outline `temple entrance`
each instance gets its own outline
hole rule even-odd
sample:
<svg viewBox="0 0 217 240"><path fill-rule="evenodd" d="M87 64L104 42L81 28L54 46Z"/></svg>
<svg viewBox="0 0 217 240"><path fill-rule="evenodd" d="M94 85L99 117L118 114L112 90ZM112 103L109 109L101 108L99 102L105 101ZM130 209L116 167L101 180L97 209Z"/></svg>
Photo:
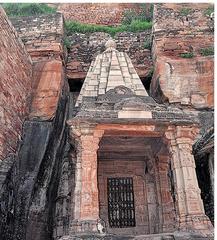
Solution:
<svg viewBox="0 0 217 240"><path fill-rule="evenodd" d="M102 219L106 227L106 231L111 234L128 235L153 234L172 230L174 227L175 219L174 204L171 192L171 181L169 171L169 158L167 148L163 143L161 138L155 137L150 137L127 135L105 134L100 141L98 153L98 178L99 200L99 207L100 219Z"/></svg>

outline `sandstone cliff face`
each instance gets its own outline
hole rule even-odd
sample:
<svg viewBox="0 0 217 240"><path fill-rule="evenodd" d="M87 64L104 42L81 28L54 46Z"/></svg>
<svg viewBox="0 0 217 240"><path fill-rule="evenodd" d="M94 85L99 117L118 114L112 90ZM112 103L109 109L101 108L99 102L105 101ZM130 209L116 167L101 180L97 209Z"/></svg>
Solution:
<svg viewBox="0 0 217 240"><path fill-rule="evenodd" d="M29 111L31 91L31 85L32 67L30 58L17 34L15 30L12 26L5 14L2 8L0 8L0 30L1 34L0 43L0 130L0 167L3 160L11 154L15 154L17 146L17 142L21 135L22 128L22 124L27 115Z"/></svg>
<svg viewBox="0 0 217 240"><path fill-rule="evenodd" d="M154 13L153 42L153 59L155 67L154 74L152 81L151 90L153 96L162 102L177 103L183 105L191 106L198 109L205 108L213 108L214 86L214 62L213 55L207 56L203 56L202 51L213 48L214 43L213 24L213 20L210 16L206 15L207 9L211 8L212 4L156 4ZM189 56L191 58L185 58Z"/></svg>
<svg viewBox="0 0 217 240"><path fill-rule="evenodd" d="M3 88L2 93L14 98L9 98L7 102L3 102L7 108L11 103L12 117L23 127L20 142L20 147L13 150L18 153L11 161L10 165L7 169L0 167L0 177L4 177L4 181L0 187L0 234L2 240L22 240L26 239L39 240L51 239L53 229L52 229L55 201L52 200L56 198L59 178L59 167L61 164L63 151L67 135L66 134L65 123L68 113L68 88L64 73L63 42L63 23L61 14L44 17L32 21L27 17L22 20L22 18L17 20L15 25L27 49L33 60L33 64L26 58L27 54L17 41L17 35L9 23L4 14L0 12L1 25L7 39L0 38L5 44L9 44L12 38L12 47L1 50L7 55L2 55L7 61L3 70L4 77L12 75L7 82L1 81ZM21 99L31 94L31 101L28 106L29 107L28 118L22 126L23 115L27 113L27 106L25 109L25 102ZM20 114L16 113L20 110L16 108L18 104L23 104ZM6 130L11 131L11 129L6 125ZM6 165L7 161L3 160L2 164ZM2 146L8 146L3 141ZM15 134L18 129L14 129ZM28 25L23 22L27 21ZM11 55L14 59L10 59ZM4 88L5 85L8 89Z"/></svg>

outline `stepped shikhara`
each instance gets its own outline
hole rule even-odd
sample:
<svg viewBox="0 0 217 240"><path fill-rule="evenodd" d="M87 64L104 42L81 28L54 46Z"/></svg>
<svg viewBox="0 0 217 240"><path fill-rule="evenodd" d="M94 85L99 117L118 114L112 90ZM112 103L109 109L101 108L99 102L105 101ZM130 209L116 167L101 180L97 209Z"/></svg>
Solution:
<svg viewBox="0 0 217 240"><path fill-rule="evenodd" d="M213 112L213 56L203 56L200 49L206 50L213 45L213 14L206 16L205 12L210 8L211 4L154 4L153 28L137 33L117 33L113 39L108 33L70 33L68 51L64 45L65 34L63 15L59 12L51 15L29 16L8 19L2 8L0 10L0 27L2 33L0 37L0 90L0 146L0 232L1 240L29 240L116 239L168 239L173 240L196 239L213 240L214 143ZM86 4L93 9L86 15L92 20L94 12L112 8L112 4L106 5L100 4L95 6ZM193 59L185 59L180 56L194 50ZM152 40L152 52L148 49L144 49L144 42ZM97 21L111 23L101 14ZM67 3L62 12L71 18L71 13L67 13ZM183 8L191 8L186 16ZM132 4L133 8L141 10L139 5ZM80 7L77 3L74 11L79 11ZM84 18L84 8L80 18ZM74 17L80 19L79 12Z"/></svg>
<svg viewBox="0 0 217 240"><path fill-rule="evenodd" d="M77 101L76 106L81 102L83 97L95 97L104 94L115 87L120 86L124 86L134 90L135 95L148 96L146 91L133 66L129 57L126 53L119 52L115 49L116 45L115 41L109 40L106 44L106 51L96 57L96 60L92 62L92 65L91 65Z"/></svg>

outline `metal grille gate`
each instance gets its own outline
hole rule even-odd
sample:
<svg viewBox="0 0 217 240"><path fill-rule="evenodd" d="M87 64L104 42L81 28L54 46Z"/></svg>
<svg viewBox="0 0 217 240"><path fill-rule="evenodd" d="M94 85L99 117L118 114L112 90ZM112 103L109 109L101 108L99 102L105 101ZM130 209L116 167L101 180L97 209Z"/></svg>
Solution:
<svg viewBox="0 0 217 240"><path fill-rule="evenodd" d="M135 219L134 193L133 190L133 179L130 177L125 178L121 177L122 178L108 178L107 182L108 190L108 215L109 223L110 227L118 228L131 227L135 227L136 224Z"/></svg>

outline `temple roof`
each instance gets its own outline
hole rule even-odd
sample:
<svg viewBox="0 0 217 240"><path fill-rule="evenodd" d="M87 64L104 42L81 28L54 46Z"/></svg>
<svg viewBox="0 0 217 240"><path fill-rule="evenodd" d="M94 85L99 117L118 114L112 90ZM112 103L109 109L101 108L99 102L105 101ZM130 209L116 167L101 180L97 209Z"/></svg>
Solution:
<svg viewBox="0 0 217 240"><path fill-rule="evenodd" d="M126 53L117 51L115 42L112 40L108 40L105 46L106 50L101 54L96 57L95 61L92 62L84 82L77 101L75 106L79 106L81 104L83 97L97 97L104 94L110 90L118 86L123 86L129 88L135 95L142 96L148 96L148 95L129 57Z"/></svg>

